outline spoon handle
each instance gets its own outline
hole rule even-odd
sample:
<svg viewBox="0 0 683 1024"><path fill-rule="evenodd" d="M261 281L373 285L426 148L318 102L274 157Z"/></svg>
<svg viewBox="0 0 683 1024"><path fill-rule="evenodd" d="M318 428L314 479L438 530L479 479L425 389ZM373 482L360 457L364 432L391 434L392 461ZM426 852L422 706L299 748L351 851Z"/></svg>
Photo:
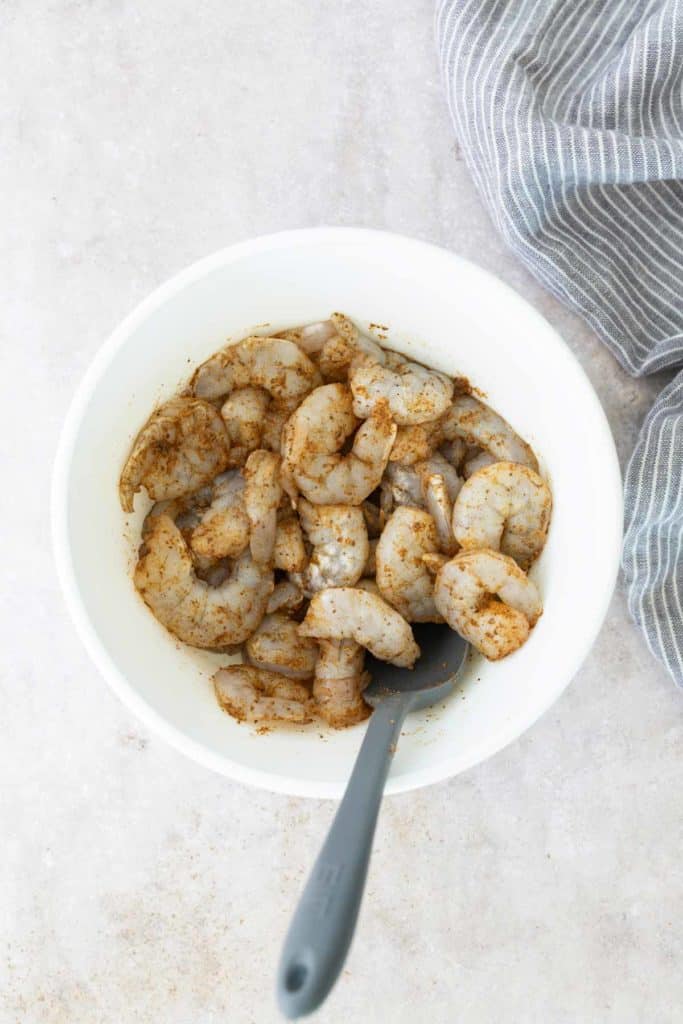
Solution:
<svg viewBox="0 0 683 1024"><path fill-rule="evenodd" d="M363 893L374 833L385 782L403 721L412 704L409 694L388 697L379 703L371 718L346 790L327 837L302 894L285 940L278 971L277 997L280 1010L290 1020L312 1012L321 1004L333 986L343 966L353 935Z"/></svg>

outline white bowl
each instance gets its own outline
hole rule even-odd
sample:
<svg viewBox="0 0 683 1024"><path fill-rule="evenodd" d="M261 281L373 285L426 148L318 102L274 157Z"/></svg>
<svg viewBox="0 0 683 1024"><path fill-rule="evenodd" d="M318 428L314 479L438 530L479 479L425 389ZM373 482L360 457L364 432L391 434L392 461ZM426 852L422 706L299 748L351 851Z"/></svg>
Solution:
<svg viewBox="0 0 683 1024"><path fill-rule="evenodd" d="M530 726L567 686L590 648L605 615L618 568L622 514L620 474L610 430L593 389L564 343L545 321L513 291L481 269L444 250L408 238L366 230L323 228L283 233L232 246L186 269L154 292L116 330L100 350L78 390L64 426L55 469L53 495L54 544L60 578L73 619L90 655L115 692L146 724L195 760L232 778L288 794L337 797L342 793L365 727L323 734L316 728L258 734L219 710L208 676L222 658L178 644L156 621L133 589L131 574L145 499L138 495L135 517L124 517L118 503L117 480L131 441L157 402L172 395L197 364L231 338L237 340L263 323L280 327L324 318L340 308L367 329L370 323L387 325L391 344L412 357L448 373L465 373L537 452L554 493L554 513L547 546L533 573L544 597L545 613L522 650L495 665L473 657L463 677L461 689L443 708L413 716L407 723L386 788L396 793L448 778L493 754Z"/></svg>

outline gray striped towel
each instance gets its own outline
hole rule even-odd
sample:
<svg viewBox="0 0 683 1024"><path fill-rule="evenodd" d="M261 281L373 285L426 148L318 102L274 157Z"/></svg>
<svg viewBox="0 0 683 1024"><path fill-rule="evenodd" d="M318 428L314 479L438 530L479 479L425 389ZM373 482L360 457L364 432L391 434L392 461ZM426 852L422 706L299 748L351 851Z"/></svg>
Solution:
<svg viewBox="0 0 683 1024"><path fill-rule="evenodd" d="M440 0L436 14L436 33L452 119L473 178L500 232L533 274L563 302L583 315L621 364L635 376L683 365L683 0ZM679 373L658 398L643 427L626 474L624 565L631 613L644 632L649 647L683 686L683 371Z"/></svg>

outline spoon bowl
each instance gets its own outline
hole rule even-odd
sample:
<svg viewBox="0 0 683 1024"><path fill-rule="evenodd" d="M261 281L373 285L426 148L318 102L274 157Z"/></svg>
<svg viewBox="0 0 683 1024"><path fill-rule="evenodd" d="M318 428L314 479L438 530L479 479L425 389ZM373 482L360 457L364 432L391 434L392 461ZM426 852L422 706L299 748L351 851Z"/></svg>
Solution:
<svg viewBox="0 0 683 1024"><path fill-rule="evenodd" d="M381 701L395 694L412 694L413 699L408 710L414 711L423 709L447 697L454 687L457 676L463 666L468 650L467 642L443 623L422 623L413 625L413 633L421 652L413 669L398 668L385 661L381 661L368 654L365 664L371 676L372 681L363 693L364 700L375 709Z"/></svg>

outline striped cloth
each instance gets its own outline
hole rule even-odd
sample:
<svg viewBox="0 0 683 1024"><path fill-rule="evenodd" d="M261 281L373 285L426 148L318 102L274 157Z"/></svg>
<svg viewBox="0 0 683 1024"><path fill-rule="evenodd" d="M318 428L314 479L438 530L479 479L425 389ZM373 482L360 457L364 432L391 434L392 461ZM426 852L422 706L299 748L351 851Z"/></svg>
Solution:
<svg viewBox="0 0 683 1024"><path fill-rule="evenodd" d="M452 120L473 178L500 232L534 275L561 300L585 318L623 366L635 376L683 366L683 0L439 0L436 15L436 34ZM623 562L631 613L642 628L650 648L683 686L683 372L679 372L648 415L626 474L626 527Z"/></svg>

